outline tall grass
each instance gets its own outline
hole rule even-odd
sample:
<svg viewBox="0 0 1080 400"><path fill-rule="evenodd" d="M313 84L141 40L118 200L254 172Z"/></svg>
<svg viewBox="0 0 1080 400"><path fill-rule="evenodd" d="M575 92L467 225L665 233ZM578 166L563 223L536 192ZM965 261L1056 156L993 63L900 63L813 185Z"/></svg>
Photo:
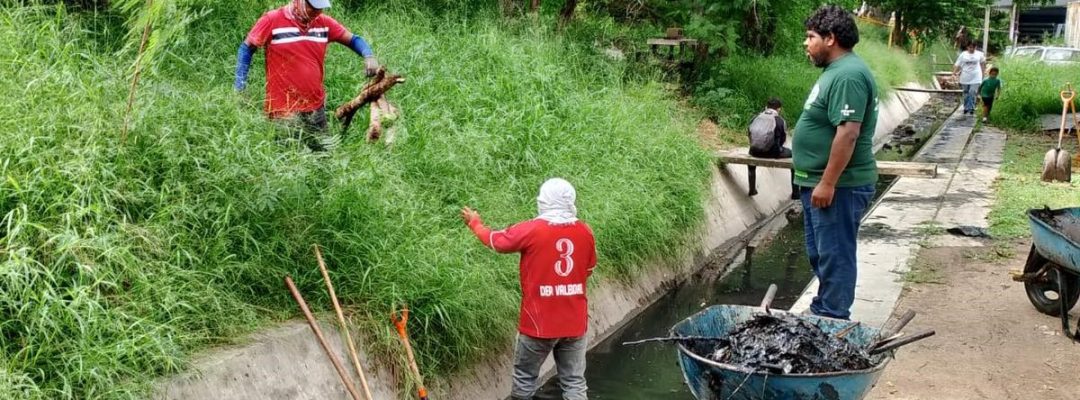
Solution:
<svg viewBox="0 0 1080 400"><path fill-rule="evenodd" d="M296 316L296 307L280 282L289 273L316 309L328 309L310 245L322 245L341 299L389 338L385 315L396 304L407 302L414 315L410 333L425 373L445 374L503 344L513 334L518 302L516 257L496 255L479 245L457 218L461 205L476 207L491 225L502 226L535 215L534 193L544 178L563 175L578 186L581 217L593 225L600 248L600 278L627 279L647 260L668 255L699 221L708 173L708 157L691 136L694 124L658 84L625 77L623 64L598 57L593 46L533 25L439 17L415 7L369 7L358 13L336 8L332 15L368 39L385 65L409 78L389 95L405 114L394 147L362 143L357 122L341 148L329 154L311 154L279 141L279 130L261 116L262 52L245 96L230 89L236 46L268 1L227 4L188 26L188 34L142 82L128 142L119 143L127 60L113 58L117 42L86 31L89 22L52 7L15 7L0 9L0 97L16 100L0 103L0 261L0 397L63 399L141 397L153 377L181 371L195 351L230 340L271 322ZM363 83L361 59L343 46L332 46L327 58L329 107L352 97Z"/></svg>
<svg viewBox="0 0 1080 400"><path fill-rule="evenodd" d="M1080 90L1080 65L1049 65L1021 59L1011 59L1005 58L993 63L1000 69L999 76L1003 84L1002 97L995 101L991 116L992 123L997 126L1023 131L1034 131L1039 125L1039 117L1044 114L1055 114L1060 116L1062 109L1060 93L1068 83L1073 83L1074 90Z"/></svg>

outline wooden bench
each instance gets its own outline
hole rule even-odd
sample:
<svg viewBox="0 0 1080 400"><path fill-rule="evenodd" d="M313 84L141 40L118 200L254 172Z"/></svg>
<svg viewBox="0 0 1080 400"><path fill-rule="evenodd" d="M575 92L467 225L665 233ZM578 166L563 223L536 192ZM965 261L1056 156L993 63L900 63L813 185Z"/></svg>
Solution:
<svg viewBox="0 0 1080 400"><path fill-rule="evenodd" d="M884 161L877 161L878 173L882 175L902 176L924 178L935 178L937 174L937 163L906 162ZM720 151L715 154L719 162L727 164L741 164L751 166L788 169L792 168L792 158L776 159L759 158L748 155L748 149L738 149L736 150Z"/></svg>
<svg viewBox="0 0 1080 400"><path fill-rule="evenodd" d="M750 156L746 147L740 149L719 151L714 154L718 162L725 164L739 164L748 165L749 196L757 195L756 186L756 167L792 169L792 158L779 159L761 158ZM901 176L921 178L935 178L937 174L937 163L876 161L879 175Z"/></svg>
<svg viewBox="0 0 1080 400"><path fill-rule="evenodd" d="M647 40L647 45L650 45L650 50L653 56L660 56L661 48L666 47L668 50L667 60L674 61L677 59L682 60L686 58L687 49L692 49L696 47L698 43L697 39L683 38L677 38L673 39L665 38L652 38ZM695 59L698 56L692 52L691 53Z"/></svg>

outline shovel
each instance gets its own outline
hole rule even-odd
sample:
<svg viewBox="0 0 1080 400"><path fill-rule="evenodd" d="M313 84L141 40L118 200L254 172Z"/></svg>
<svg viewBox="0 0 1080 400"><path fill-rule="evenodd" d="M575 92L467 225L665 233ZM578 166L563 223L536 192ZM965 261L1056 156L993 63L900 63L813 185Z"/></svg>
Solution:
<svg viewBox="0 0 1080 400"><path fill-rule="evenodd" d="M1069 83L1066 90L1060 92L1060 96L1063 103L1063 108L1058 143L1056 148L1050 150L1045 154L1041 180L1045 182L1051 182L1056 181L1067 182L1071 182L1071 157L1067 151L1062 148L1062 144L1065 130L1066 116L1067 112L1071 109L1075 120L1076 116L1075 106L1072 101L1076 95ZM1079 130L1080 127L1073 127Z"/></svg>
<svg viewBox="0 0 1080 400"><path fill-rule="evenodd" d="M409 312L408 308L404 308L400 313L395 312L391 314L391 318L402 341L406 351L410 369L418 383L418 396L420 400L428 400L427 391L423 384L422 377L416 363L410 343L408 338L407 327L408 316Z"/></svg>

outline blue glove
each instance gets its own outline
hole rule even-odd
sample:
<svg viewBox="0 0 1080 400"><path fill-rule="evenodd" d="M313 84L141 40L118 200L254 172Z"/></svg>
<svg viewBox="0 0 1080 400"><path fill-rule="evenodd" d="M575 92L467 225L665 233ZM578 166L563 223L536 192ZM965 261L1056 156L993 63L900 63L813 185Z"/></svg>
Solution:
<svg viewBox="0 0 1080 400"><path fill-rule="evenodd" d="M246 88L246 82L251 62L256 49L255 47L249 46L246 42L242 42L239 47L238 52L238 61L235 73L234 90L241 91Z"/></svg>
<svg viewBox="0 0 1080 400"><path fill-rule="evenodd" d="M375 57L371 48L359 35L353 35L351 42L349 47L355 52L365 58L365 74L370 77L375 75L379 67L379 63Z"/></svg>

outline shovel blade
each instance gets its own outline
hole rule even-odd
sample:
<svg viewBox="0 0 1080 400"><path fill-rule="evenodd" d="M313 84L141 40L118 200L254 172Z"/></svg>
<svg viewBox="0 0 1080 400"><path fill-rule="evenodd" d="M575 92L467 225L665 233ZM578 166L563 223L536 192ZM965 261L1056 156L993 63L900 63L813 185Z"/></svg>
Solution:
<svg viewBox="0 0 1080 400"><path fill-rule="evenodd" d="M1072 162L1070 154L1064 150L1058 150L1057 159L1056 158L1057 176L1058 180L1062 182L1071 182L1071 172Z"/></svg>
<svg viewBox="0 0 1080 400"><path fill-rule="evenodd" d="M1056 181L1067 182L1071 182L1071 172L1072 166L1071 157L1068 152L1062 149L1051 149L1045 154L1043 168L1041 176L1041 180L1045 182L1052 182Z"/></svg>

